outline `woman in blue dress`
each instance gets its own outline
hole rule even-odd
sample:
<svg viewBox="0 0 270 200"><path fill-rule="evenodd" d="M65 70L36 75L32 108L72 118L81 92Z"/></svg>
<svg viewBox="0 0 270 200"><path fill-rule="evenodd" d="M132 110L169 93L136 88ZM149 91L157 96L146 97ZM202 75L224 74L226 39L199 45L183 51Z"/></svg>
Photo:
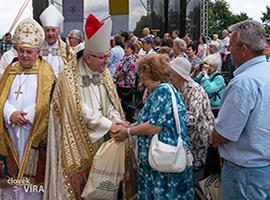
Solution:
<svg viewBox="0 0 270 200"><path fill-rule="evenodd" d="M188 147L186 131L186 113L184 105L179 94L172 85L168 83L170 76L170 66L168 57L165 55L152 54L141 58L138 62L138 72L141 76L141 80L147 89L149 93L146 103L139 114L137 123L132 125L128 128L124 127L119 128L113 131L113 136L116 140L121 141L125 139L130 135L138 135L138 166L139 166L137 187L138 189L138 199L145 200L163 200L167 199L182 200L193 200L195 197L193 185L193 181L192 166L187 166L183 172L179 173L165 173L153 170L148 162L148 153L151 142L152 135L157 134L160 141L175 146L177 145L178 135L174 118L172 106L172 96L169 87L172 87L176 97L181 129L181 135L184 146L188 151Z"/></svg>

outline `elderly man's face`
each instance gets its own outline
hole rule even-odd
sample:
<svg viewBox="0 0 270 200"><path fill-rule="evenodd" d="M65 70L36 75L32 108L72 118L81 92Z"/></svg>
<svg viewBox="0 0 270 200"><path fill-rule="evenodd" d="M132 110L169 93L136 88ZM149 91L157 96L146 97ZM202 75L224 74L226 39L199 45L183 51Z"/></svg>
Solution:
<svg viewBox="0 0 270 200"><path fill-rule="evenodd" d="M142 35L145 36L149 35L150 31L148 28L144 28L142 32Z"/></svg>
<svg viewBox="0 0 270 200"><path fill-rule="evenodd" d="M231 36L230 40L230 44L229 48L231 52L232 56L232 60L235 66L238 67L244 62L241 49L241 45L237 44L237 32L233 32L233 34Z"/></svg>
<svg viewBox="0 0 270 200"><path fill-rule="evenodd" d="M37 48L21 47L19 45L18 50L18 58L20 63L23 68L27 68L32 67L35 63L35 62L39 55L39 49Z"/></svg>
<svg viewBox="0 0 270 200"><path fill-rule="evenodd" d="M84 56L84 60L85 62L91 70L96 72L100 72L104 71L108 62L108 59L109 53L100 53L96 54L92 53L85 53Z"/></svg>
<svg viewBox="0 0 270 200"><path fill-rule="evenodd" d="M60 32L60 29L57 27L44 27L43 30L44 28L45 35L45 39L49 45L52 45L56 43Z"/></svg>
<svg viewBox="0 0 270 200"><path fill-rule="evenodd" d="M211 54L213 54L219 51L218 50L216 47L217 46L211 45L209 45L209 53Z"/></svg>
<svg viewBox="0 0 270 200"><path fill-rule="evenodd" d="M224 38L228 36L228 32L227 31L223 31L222 34L223 39Z"/></svg>

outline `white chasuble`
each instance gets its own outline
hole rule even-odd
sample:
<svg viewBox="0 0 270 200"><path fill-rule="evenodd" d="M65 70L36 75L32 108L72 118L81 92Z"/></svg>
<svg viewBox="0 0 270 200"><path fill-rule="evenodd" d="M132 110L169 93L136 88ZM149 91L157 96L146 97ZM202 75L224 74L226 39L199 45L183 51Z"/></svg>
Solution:
<svg viewBox="0 0 270 200"><path fill-rule="evenodd" d="M88 130L89 128L89 135L92 143L94 143L103 137L110 129L112 125L112 120L117 119L121 119L119 112L115 109L111 102L106 89L102 81L102 79L100 76L100 83L93 83L93 77L99 77L101 73L93 72L84 62L81 58L79 62L80 82L80 91L82 99L82 105L85 119L86 119ZM83 81L83 77L89 77L88 85Z"/></svg>
<svg viewBox="0 0 270 200"><path fill-rule="evenodd" d="M22 74L20 75L16 75L10 89L9 94L5 103L3 114L4 114L5 125L11 138L19 156L19 161L21 165L24 152L28 139L32 126L34 119L36 106L37 84L37 74ZM11 114L16 111L22 111L26 113L25 117L29 122L25 125L21 125L23 126L13 124L10 120Z"/></svg>
<svg viewBox="0 0 270 200"><path fill-rule="evenodd" d="M56 77L58 77L61 71L62 71L62 67L64 64L63 60L62 59L61 55L58 55L59 50L58 49L60 48L58 44L58 42L54 43L56 44L50 45L49 46L46 42L44 49L43 59L47 61L51 66L53 70Z"/></svg>

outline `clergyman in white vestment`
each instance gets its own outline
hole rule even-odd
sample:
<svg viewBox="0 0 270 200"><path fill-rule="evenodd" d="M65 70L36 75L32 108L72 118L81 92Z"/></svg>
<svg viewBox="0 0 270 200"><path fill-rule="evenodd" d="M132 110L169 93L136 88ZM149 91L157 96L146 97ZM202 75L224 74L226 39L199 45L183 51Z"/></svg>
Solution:
<svg viewBox="0 0 270 200"><path fill-rule="evenodd" d="M63 24L64 18L62 14L54 5L51 5L45 9L41 14L39 18L42 24L45 34L45 40L42 46L41 56L51 65L56 76L58 77L61 71L63 70L64 66L69 60L73 54L71 48L64 43L60 38L60 28Z"/></svg>
<svg viewBox="0 0 270 200"><path fill-rule="evenodd" d="M46 139L48 116L50 91L55 77L49 64L41 59L39 55L41 45L44 39L44 33L42 28L37 22L30 18L26 18L16 28L14 36L18 51L18 61L8 66L4 73L0 82L0 87L1 91L0 98L0 110L3 114L0 118L0 162L1 166L0 171L0 199L9 200L7 199L18 200L41 200L43 196L43 191L42 184L44 180L45 170L41 167L45 165Z"/></svg>

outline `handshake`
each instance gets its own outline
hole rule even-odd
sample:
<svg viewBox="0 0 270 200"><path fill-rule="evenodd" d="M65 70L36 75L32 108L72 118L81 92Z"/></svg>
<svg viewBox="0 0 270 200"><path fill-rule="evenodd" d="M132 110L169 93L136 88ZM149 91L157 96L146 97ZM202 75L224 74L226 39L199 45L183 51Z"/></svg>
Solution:
<svg viewBox="0 0 270 200"><path fill-rule="evenodd" d="M111 128L109 132L111 137L115 139L118 142L124 141L129 135L130 133L129 134L130 127L135 126L135 124L131 124L127 121L119 120L114 120L112 124Z"/></svg>

